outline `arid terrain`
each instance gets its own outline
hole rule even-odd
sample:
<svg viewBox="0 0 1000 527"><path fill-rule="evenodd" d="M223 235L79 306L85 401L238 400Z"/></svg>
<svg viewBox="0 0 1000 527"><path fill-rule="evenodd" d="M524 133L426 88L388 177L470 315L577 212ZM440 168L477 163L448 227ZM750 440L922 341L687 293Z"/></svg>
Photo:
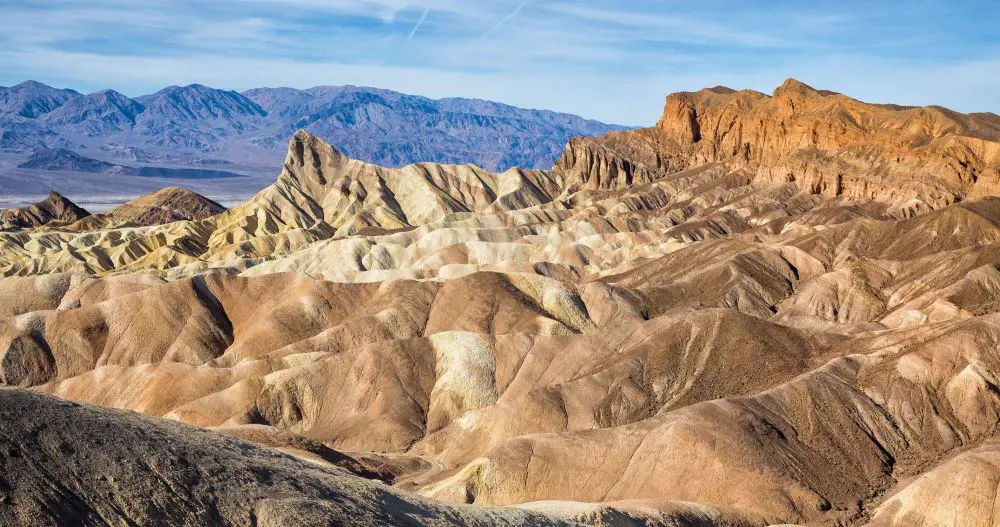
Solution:
<svg viewBox="0 0 1000 527"><path fill-rule="evenodd" d="M650 128L571 140L552 170L487 171L472 165L415 164L393 169L350 159L308 131L294 133L278 180L244 203L227 209L190 191L172 187L94 216L57 193L35 206L0 212L0 382L0 494L0 523L35 525L529 525L758 526L784 524L860 526L1000 526L1000 273L1000 115L862 102L789 79L770 95L721 87L668 95L662 117Z"/></svg>

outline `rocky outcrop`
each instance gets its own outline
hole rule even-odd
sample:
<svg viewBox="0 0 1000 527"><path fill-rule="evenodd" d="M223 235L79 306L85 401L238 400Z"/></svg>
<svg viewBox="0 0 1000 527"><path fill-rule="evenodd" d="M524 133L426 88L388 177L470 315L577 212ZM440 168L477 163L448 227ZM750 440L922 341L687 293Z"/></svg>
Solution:
<svg viewBox="0 0 1000 527"><path fill-rule="evenodd" d="M937 208L962 200L1000 193L1000 117L992 114L961 114L938 107L905 107L864 103L836 93L817 90L791 78L769 95L748 90L736 91L721 87L668 95L662 117L652 129L626 133L631 144L644 145L639 151L625 151L614 146L622 142L622 134L614 134L593 141L616 150L616 161L611 166L666 166L668 171L718 162L750 172L759 184L790 182L811 193L855 201L879 201L901 207Z"/></svg>
<svg viewBox="0 0 1000 527"><path fill-rule="evenodd" d="M28 229L52 223L70 224L90 216L90 213L53 190L45 200L26 207L0 210L0 230L17 229Z"/></svg>
<svg viewBox="0 0 1000 527"><path fill-rule="evenodd" d="M577 137L571 140L553 168L554 175L562 180L564 194L569 195L578 191L601 191L626 189L631 186L649 183L684 167L681 163L663 155L656 136L645 131L635 132L612 132L600 138Z"/></svg>

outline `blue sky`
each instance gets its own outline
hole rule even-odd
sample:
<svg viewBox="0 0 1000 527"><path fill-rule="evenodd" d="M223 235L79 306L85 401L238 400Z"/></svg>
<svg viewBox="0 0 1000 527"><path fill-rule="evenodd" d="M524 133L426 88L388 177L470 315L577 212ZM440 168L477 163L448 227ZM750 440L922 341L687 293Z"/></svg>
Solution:
<svg viewBox="0 0 1000 527"><path fill-rule="evenodd" d="M64 1L0 0L0 86L30 79L87 92L111 87L134 97L171 84L201 83L216 87L241 90L259 86L370 85L434 97L459 96L490 99L523 106L559 110L621 124L647 125L658 119L666 93L717 85L770 91L790 75L818 87L843 92L863 100L909 104L940 104L962 111L1000 111L1000 0L948 0L811 2L708 0L704 1L574 0L110 0Z"/></svg>

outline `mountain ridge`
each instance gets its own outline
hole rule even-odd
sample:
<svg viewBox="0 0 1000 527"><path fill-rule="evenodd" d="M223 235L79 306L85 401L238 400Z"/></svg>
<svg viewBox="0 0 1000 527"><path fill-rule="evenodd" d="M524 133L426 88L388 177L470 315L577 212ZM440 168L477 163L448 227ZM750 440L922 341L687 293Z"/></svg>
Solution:
<svg viewBox="0 0 1000 527"><path fill-rule="evenodd" d="M37 82L21 88L0 88L0 102L10 98L12 102L0 106L0 128L18 118L33 126L20 125L22 136L8 138L8 151L29 149L33 137L39 142L45 135L69 145L76 144L95 149L108 141L125 147L158 150L159 157L258 150L273 156L295 130L302 127L329 138L353 157L388 166L399 166L421 161L453 163L474 162L493 171L517 166L548 167L569 138L625 128L558 112L522 108L482 100L457 98L433 99L383 89L354 86L318 86L302 90L287 88L255 88L241 93L197 84L167 87L151 94L130 98L110 89L87 95L51 88Z"/></svg>

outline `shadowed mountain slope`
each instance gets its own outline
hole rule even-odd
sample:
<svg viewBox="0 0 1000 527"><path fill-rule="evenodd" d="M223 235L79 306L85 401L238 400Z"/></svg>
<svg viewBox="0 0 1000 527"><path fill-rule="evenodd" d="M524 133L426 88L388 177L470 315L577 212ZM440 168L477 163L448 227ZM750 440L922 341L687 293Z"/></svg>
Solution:
<svg viewBox="0 0 1000 527"><path fill-rule="evenodd" d="M331 466L321 466L213 433L133 414L76 405L40 395L4 389L0 393L4 474L0 477L5 489L0 518L7 525L78 524L82 525L135 524L284 526L292 524L423 525L561 525L555 520L513 509L490 509L444 506L391 490Z"/></svg>
<svg viewBox="0 0 1000 527"><path fill-rule="evenodd" d="M38 227L55 222L62 224L70 224L91 216L88 212L53 190L46 199L27 207L0 210L0 229L22 229Z"/></svg>

